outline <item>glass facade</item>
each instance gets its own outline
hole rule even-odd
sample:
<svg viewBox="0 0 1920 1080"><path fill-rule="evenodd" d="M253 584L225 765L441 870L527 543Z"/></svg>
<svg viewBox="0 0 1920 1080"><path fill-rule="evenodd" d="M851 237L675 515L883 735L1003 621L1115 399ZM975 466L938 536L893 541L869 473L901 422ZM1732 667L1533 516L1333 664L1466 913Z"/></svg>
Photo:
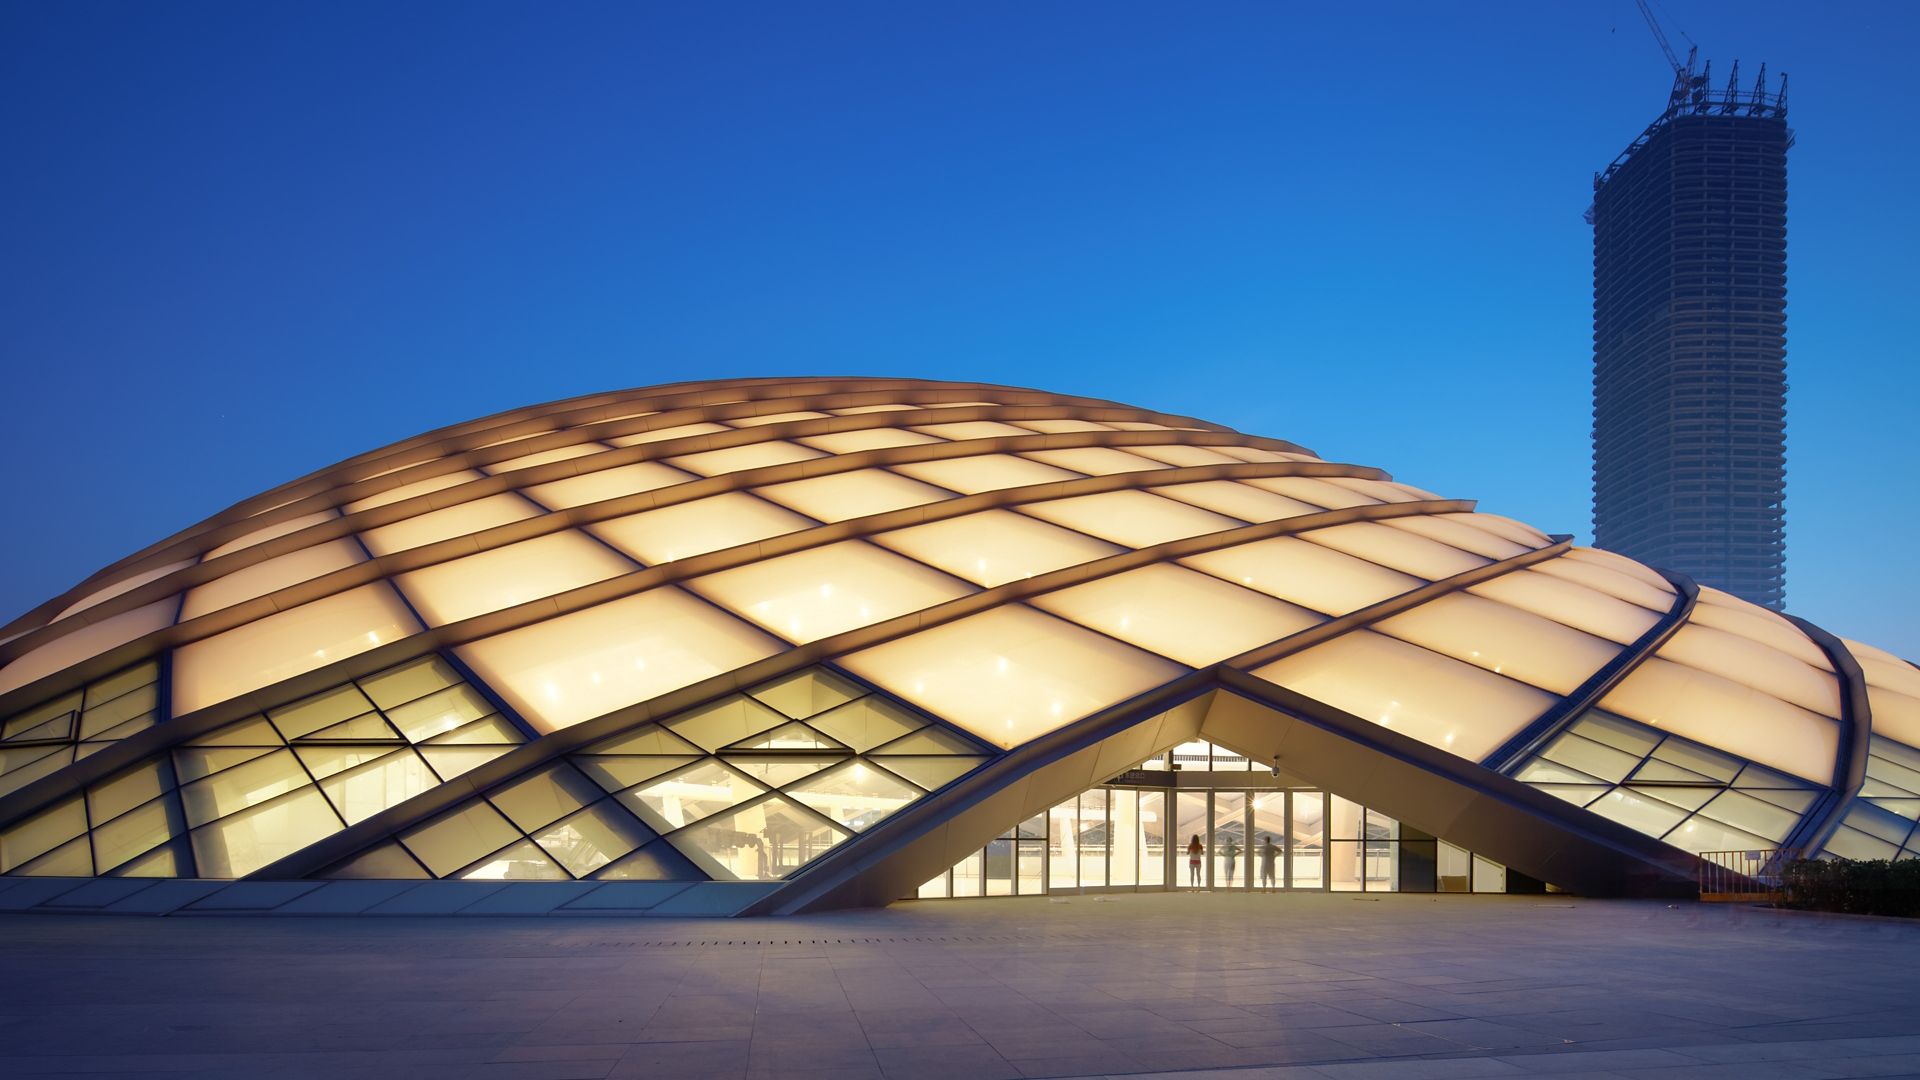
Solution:
<svg viewBox="0 0 1920 1080"><path fill-rule="evenodd" d="M159 664L149 660L8 718L0 729L0 795L6 794L124 737L152 726L161 715L158 694Z"/></svg>
<svg viewBox="0 0 1920 1080"><path fill-rule="evenodd" d="M239 878L460 775L524 743L526 736L440 656L427 656L217 728L105 778L74 798L0 832L0 872L60 876L108 874L123 876ZM149 671L133 669L98 684L103 709L129 711L153 695ZM85 732L90 710L83 701L78 731Z"/></svg>
<svg viewBox="0 0 1920 1080"><path fill-rule="evenodd" d="M1692 852L1766 849L1785 840L1823 789L1805 781L1596 708L1583 715L1515 772L1516 778L1598 814Z"/></svg>
<svg viewBox="0 0 1920 1080"><path fill-rule="evenodd" d="M885 379L801 378L675 384L525 408L403 440L247 500L109 568L0 628L0 874L298 875L784 881L845 847L884 854L897 825L1002 756L1080 738L1089 725L1127 725L1158 696L1238 685L1246 698L1303 698L1357 726L1356 745L1412 740L1471 767L1501 768L1571 804L1688 852L1773 846L1830 824L1830 855L1913 854L1920 784L1920 668L1851 642L1873 710L1868 783L1841 813L1827 814L1854 683L1823 634L1710 588L1698 592L1628 559L1571 544L1355 465L1326 462L1293 444L1129 406L1016 388ZM1374 891L1528 886L1528 879L1326 790L1281 783L1271 762L1195 739L1012 828L929 889L962 896L1143 889ZM1631 670L1573 724L1544 730L1595 672L1621 662Z"/></svg>
<svg viewBox="0 0 1920 1080"><path fill-rule="evenodd" d="M417 863L418 876L498 879L724 881L779 881L988 760L991 754L976 742L828 668L810 668L656 721L645 721L469 799L392 842L382 842L321 874L334 877L388 876L394 864Z"/></svg>
<svg viewBox="0 0 1920 1080"><path fill-rule="evenodd" d="M1216 765L1199 787L1174 789L1103 785L1084 791L1013 829L916 890L920 899L1126 891L1166 891L1507 892L1506 867L1397 822L1380 812L1318 789L1236 787L1231 773L1248 771L1244 755L1197 739L1139 764L1136 771L1165 771L1170 757L1186 771L1200 771L1195 763ZM1022 859L1018 887L996 885L996 859L1010 866Z"/></svg>

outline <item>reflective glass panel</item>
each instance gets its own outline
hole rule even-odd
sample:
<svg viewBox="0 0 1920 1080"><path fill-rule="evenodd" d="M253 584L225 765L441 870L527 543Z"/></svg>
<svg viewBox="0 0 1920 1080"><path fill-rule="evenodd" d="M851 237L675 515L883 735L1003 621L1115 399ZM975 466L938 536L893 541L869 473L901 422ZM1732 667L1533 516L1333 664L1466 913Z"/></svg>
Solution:
<svg viewBox="0 0 1920 1080"><path fill-rule="evenodd" d="M774 796L736 810L720 813L669 837L673 844L716 880L775 880L787 876L844 840L845 835L823 820L782 797Z"/></svg>

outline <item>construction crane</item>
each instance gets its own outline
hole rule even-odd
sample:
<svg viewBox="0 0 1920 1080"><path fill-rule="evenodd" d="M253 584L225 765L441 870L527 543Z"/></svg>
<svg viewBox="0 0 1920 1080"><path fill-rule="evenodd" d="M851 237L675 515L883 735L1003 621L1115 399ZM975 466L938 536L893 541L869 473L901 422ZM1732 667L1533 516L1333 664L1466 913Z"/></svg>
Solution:
<svg viewBox="0 0 1920 1080"><path fill-rule="evenodd" d="M1660 24L1648 0L1635 0L1637 6L1657 43L1674 73L1674 84L1670 93L1669 110L1674 111L1686 108L1697 95L1705 94L1707 87L1707 75L1695 75L1698 47L1689 40L1690 48L1685 64L1681 63Z"/></svg>
<svg viewBox="0 0 1920 1080"><path fill-rule="evenodd" d="M1648 0L1636 0L1637 6L1665 57L1677 76L1692 69L1697 46L1690 52L1687 64L1684 69L1655 15Z"/></svg>

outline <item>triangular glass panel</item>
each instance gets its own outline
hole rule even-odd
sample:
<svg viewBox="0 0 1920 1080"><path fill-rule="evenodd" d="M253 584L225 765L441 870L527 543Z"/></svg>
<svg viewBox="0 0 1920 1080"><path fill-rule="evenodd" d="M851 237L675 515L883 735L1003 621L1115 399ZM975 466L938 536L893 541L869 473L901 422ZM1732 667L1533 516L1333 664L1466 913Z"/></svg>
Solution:
<svg viewBox="0 0 1920 1080"><path fill-rule="evenodd" d="M77 760L75 746L65 743L45 743L0 748L0 796L16 790Z"/></svg>
<svg viewBox="0 0 1920 1080"><path fill-rule="evenodd" d="M86 707L90 708L123 696L135 689L155 683L158 678L158 662L151 660L118 672L89 684L86 689Z"/></svg>
<svg viewBox="0 0 1920 1080"><path fill-rule="evenodd" d="M95 873L88 837L83 835L52 850L27 863L8 872L11 876L90 877Z"/></svg>
<svg viewBox="0 0 1920 1080"><path fill-rule="evenodd" d="M373 711L374 706L356 686L347 684L283 707L269 710L268 715L279 732L290 739L306 736L350 719Z"/></svg>
<svg viewBox="0 0 1920 1080"><path fill-rule="evenodd" d="M381 742L404 744L404 740L378 713L370 713L324 728L294 739L294 745L309 742L354 742L358 743Z"/></svg>
<svg viewBox="0 0 1920 1080"><path fill-rule="evenodd" d="M102 731L83 731L83 738L90 741L95 741L106 744L118 741L155 725L159 721L156 713L148 712L135 717L123 723Z"/></svg>
<svg viewBox="0 0 1920 1080"><path fill-rule="evenodd" d="M4 739L11 739L24 730L38 726L47 721L69 713L77 714L82 705L82 695L78 690L69 694L14 715L7 719L0 732L4 732Z"/></svg>
<svg viewBox="0 0 1920 1080"><path fill-rule="evenodd" d="M0 748L0 774L10 774L55 755L59 755L59 764L64 766L71 758L71 747L66 744L40 744Z"/></svg>
<svg viewBox="0 0 1920 1080"><path fill-rule="evenodd" d="M0 873L9 873L18 867L77 837L86 838L87 820L82 798L75 796L13 825L6 833L7 844L0 852Z"/></svg>
<svg viewBox="0 0 1920 1080"><path fill-rule="evenodd" d="M1920 793L1912 792L1892 784L1869 777L1863 783L1859 793L1860 797L1886 797L1897 798L1913 796Z"/></svg>
<svg viewBox="0 0 1920 1080"><path fill-rule="evenodd" d="M679 850L716 880L764 881L782 879L845 840L848 835L801 805L776 795L707 818L668 837Z"/></svg>
<svg viewBox="0 0 1920 1080"><path fill-rule="evenodd" d="M1911 747L1879 735L1874 735L1870 740L1870 754L1891 763L1898 764L1912 770L1920 770L1920 748Z"/></svg>
<svg viewBox="0 0 1920 1080"><path fill-rule="evenodd" d="M1898 785L1908 790L1920 792L1920 769L1909 768L1897 761L1886 758L1878 758L1869 760L1869 774L1888 783Z"/></svg>
<svg viewBox="0 0 1920 1080"><path fill-rule="evenodd" d="M95 826L108 822L125 812L145 803L176 786L169 760L163 756L145 760L90 788L88 792L90 819Z"/></svg>
<svg viewBox="0 0 1920 1080"><path fill-rule="evenodd" d="M1541 757L1606 782L1614 783L1622 780L1641 763L1639 758L1615 748L1585 738L1574 732L1566 732L1541 751Z"/></svg>
<svg viewBox="0 0 1920 1080"><path fill-rule="evenodd" d="M1628 790L1645 797L1690 810L1696 810L1721 793L1719 788L1711 786L1681 786L1639 785L1627 785Z"/></svg>
<svg viewBox="0 0 1920 1080"><path fill-rule="evenodd" d="M847 751L847 747L798 721L792 721L724 748L720 752L810 751Z"/></svg>
<svg viewBox="0 0 1920 1080"><path fill-rule="evenodd" d="M63 745L54 744L21 748L45 752L17 765L10 765L0 777L0 795L14 791L44 776L55 772L81 757L86 747L73 748ZM5 753L0 751L0 758L5 758Z"/></svg>
<svg viewBox="0 0 1920 1080"><path fill-rule="evenodd" d="M462 879L475 880L571 880L571 876L536 845L527 839L511 845L479 861L456 875Z"/></svg>
<svg viewBox="0 0 1920 1080"><path fill-rule="evenodd" d="M750 696L794 719L806 719L862 696L866 691L842 676L822 668L810 668L749 690Z"/></svg>
<svg viewBox="0 0 1920 1080"><path fill-rule="evenodd" d="M285 744L277 732L263 717L254 717L191 740L186 745L197 746L259 746L278 747Z"/></svg>
<svg viewBox="0 0 1920 1080"><path fill-rule="evenodd" d="M937 725L929 725L873 750L873 755L918 755L951 754L980 755L982 748L959 734Z"/></svg>
<svg viewBox="0 0 1920 1080"><path fill-rule="evenodd" d="M526 737L504 717L496 713L481 718L456 729L434 736L427 741L431 744L452 745L510 745L523 743Z"/></svg>
<svg viewBox="0 0 1920 1080"><path fill-rule="evenodd" d="M451 780L510 751L514 747L499 745L465 746L447 746L421 745L416 748L443 780Z"/></svg>
<svg viewBox="0 0 1920 1080"><path fill-rule="evenodd" d="M156 688L148 686L83 711L80 727L80 738L93 738L100 732L116 727L138 716L156 713L158 704Z"/></svg>
<svg viewBox="0 0 1920 1080"><path fill-rule="evenodd" d="M173 799L161 797L151 800L109 821L96 825L92 833L97 873L105 874L113 869L186 831L182 813Z"/></svg>
<svg viewBox="0 0 1920 1080"><path fill-rule="evenodd" d="M431 877L410 854L396 842L389 841L360 853L319 873L316 877L331 879L423 879Z"/></svg>
<svg viewBox="0 0 1920 1080"><path fill-rule="evenodd" d="M576 877L584 877L633 851L656 836L614 800L604 800L547 826L533 836L535 842L570 873Z"/></svg>
<svg viewBox="0 0 1920 1080"><path fill-rule="evenodd" d="M706 876L687 857L665 840L655 840L626 856L600 869L592 876L598 880L688 881L708 880Z"/></svg>
<svg viewBox="0 0 1920 1080"><path fill-rule="evenodd" d="M770 787L780 787L847 760L844 755L775 754L764 756L742 755L728 755L723 760Z"/></svg>
<svg viewBox="0 0 1920 1080"><path fill-rule="evenodd" d="M621 794L618 798L658 832L664 833L687 825L763 794L765 789L738 771L711 759L706 759L687 768Z"/></svg>
<svg viewBox="0 0 1920 1080"><path fill-rule="evenodd" d="M66 741L72 739L73 725L76 714L69 711L44 721L37 725L6 736L5 741L9 743L40 741Z"/></svg>
<svg viewBox="0 0 1920 1080"><path fill-rule="evenodd" d="M425 741L436 735L447 732L495 711L492 705L473 687L460 683L406 704L384 710L388 718L402 733L415 742Z"/></svg>
<svg viewBox="0 0 1920 1080"><path fill-rule="evenodd" d="M1722 784L1703 774L1657 759L1649 759L1631 774L1630 779L1637 782L1661 783L1666 782L1711 784L1717 787Z"/></svg>
<svg viewBox="0 0 1920 1080"><path fill-rule="evenodd" d="M1744 763L1732 757L1670 736L1654 753L1654 757L1706 775L1723 783L1731 781Z"/></svg>
<svg viewBox="0 0 1920 1080"><path fill-rule="evenodd" d="M926 725L924 718L878 695L872 695L849 703L813 718L808 722L816 729L860 752L882 745Z"/></svg>
<svg viewBox="0 0 1920 1080"><path fill-rule="evenodd" d="M1714 819L1773 840L1784 840L1799 821L1799 815L1763 799L1753 798L1752 792L1723 792L1700 812Z"/></svg>
<svg viewBox="0 0 1920 1080"><path fill-rule="evenodd" d="M75 755L75 760L81 760L114 744L109 742L80 743L76 748Z"/></svg>
<svg viewBox="0 0 1920 1080"><path fill-rule="evenodd" d="M703 753L701 748L657 724L651 724L639 730L616 736L588 748L581 753L589 755L699 755Z"/></svg>
<svg viewBox="0 0 1920 1080"><path fill-rule="evenodd" d="M861 832L922 797L925 793L875 765L857 759L840 766L803 779L786 787L784 793L805 804L842 827L855 832Z"/></svg>
<svg viewBox="0 0 1920 1080"><path fill-rule="evenodd" d="M1661 733L1641 724L1598 709L1593 709L1585 713L1570 729L1585 737L1629 754L1636 758L1645 757L1664 738Z"/></svg>
<svg viewBox="0 0 1920 1080"><path fill-rule="evenodd" d="M1605 794L1611 788L1604 785L1542 783L1535 785L1538 790L1583 807Z"/></svg>
<svg viewBox="0 0 1920 1080"><path fill-rule="evenodd" d="M1760 788L1747 790L1744 794L1798 814L1804 814L1821 792L1810 790L1785 790Z"/></svg>
<svg viewBox="0 0 1920 1080"><path fill-rule="evenodd" d="M1663 837L1665 842L1691 852L1722 851L1754 851L1772 847L1777 841L1764 838L1715 820L1702 814L1696 814Z"/></svg>
<svg viewBox="0 0 1920 1080"><path fill-rule="evenodd" d="M681 715L664 722L673 732L697 744L703 749L710 752L738 743L752 736L789 722L787 717L749 697L737 695L716 703Z"/></svg>
<svg viewBox="0 0 1920 1080"><path fill-rule="evenodd" d="M410 702L446 687L461 683L459 675L441 656L432 654L359 680L367 693L381 709L390 710L404 703Z"/></svg>
<svg viewBox="0 0 1920 1080"><path fill-rule="evenodd" d="M319 786L347 824L354 825L410 798L440 785L441 781L412 750L401 750L321 780Z"/></svg>
<svg viewBox="0 0 1920 1080"><path fill-rule="evenodd" d="M1515 779L1531 784L1595 784L1602 783L1599 779L1567 766L1544 759L1537 758L1527 764L1515 774Z"/></svg>
<svg viewBox="0 0 1920 1080"><path fill-rule="evenodd" d="M128 861L112 871L112 877L167 878L184 876L187 863L184 854L186 842L183 838L163 845Z"/></svg>
<svg viewBox="0 0 1920 1080"><path fill-rule="evenodd" d="M583 755L569 759L584 773L609 792L621 791L701 759L702 755L644 756Z"/></svg>
<svg viewBox="0 0 1920 1080"><path fill-rule="evenodd" d="M1748 764L1736 778L1733 786L1740 789L1799 789L1804 790L1813 786L1802 780L1756 765Z"/></svg>
<svg viewBox="0 0 1920 1080"><path fill-rule="evenodd" d="M531 833L602 799L606 793L564 761L520 775L487 793L486 799L519 828Z"/></svg>
<svg viewBox="0 0 1920 1080"><path fill-rule="evenodd" d="M1866 800L1871 804L1910 820L1920 819L1920 799L1912 798L1875 798Z"/></svg>
<svg viewBox="0 0 1920 1080"><path fill-rule="evenodd" d="M929 791L940 789L985 762L988 758L975 756L940 755L936 756L888 756L875 759L878 764Z"/></svg>
<svg viewBox="0 0 1920 1080"><path fill-rule="evenodd" d="M316 779L323 779L393 753L397 748L387 744L362 745L346 744L297 745L293 750Z"/></svg>
<svg viewBox="0 0 1920 1080"><path fill-rule="evenodd" d="M177 775L181 783L192 781L273 752L280 747L237 746L233 747L200 747L187 746L174 749L174 757Z"/></svg>
<svg viewBox="0 0 1920 1080"><path fill-rule="evenodd" d="M1903 845L1912 831L1914 823L1909 819L1886 810L1871 802L1856 802L1847 812L1844 824L1895 845Z"/></svg>

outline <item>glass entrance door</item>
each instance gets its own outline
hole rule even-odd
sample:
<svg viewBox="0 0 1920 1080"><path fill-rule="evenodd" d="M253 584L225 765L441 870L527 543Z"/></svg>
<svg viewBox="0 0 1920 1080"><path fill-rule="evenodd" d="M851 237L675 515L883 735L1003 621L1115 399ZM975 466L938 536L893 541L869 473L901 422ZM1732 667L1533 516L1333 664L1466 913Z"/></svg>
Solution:
<svg viewBox="0 0 1920 1080"><path fill-rule="evenodd" d="M1253 792L1250 802L1250 827L1247 860L1251 887L1268 890L1290 887L1286 865L1287 823L1286 806L1289 793L1284 791Z"/></svg>
<svg viewBox="0 0 1920 1080"><path fill-rule="evenodd" d="M1288 833L1286 857L1289 887L1317 889L1325 888L1325 843L1326 829L1324 792L1290 792L1290 829Z"/></svg>
<svg viewBox="0 0 1920 1080"><path fill-rule="evenodd" d="M1182 889L1251 890L1326 889L1325 866L1325 792L1296 790L1188 790L1175 793L1174 842L1174 887ZM1188 852L1196 837L1201 852L1196 861Z"/></svg>
<svg viewBox="0 0 1920 1080"><path fill-rule="evenodd" d="M1212 776L1189 788L1095 786L1008 830L921 887L921 898L979 897L1150 890L1504 892L1510 887L1505 866L1402 824L1380 811L1320 790L1255 788L1251 777ZM1524 878L1522 888L1545 888Z"/></svg>

